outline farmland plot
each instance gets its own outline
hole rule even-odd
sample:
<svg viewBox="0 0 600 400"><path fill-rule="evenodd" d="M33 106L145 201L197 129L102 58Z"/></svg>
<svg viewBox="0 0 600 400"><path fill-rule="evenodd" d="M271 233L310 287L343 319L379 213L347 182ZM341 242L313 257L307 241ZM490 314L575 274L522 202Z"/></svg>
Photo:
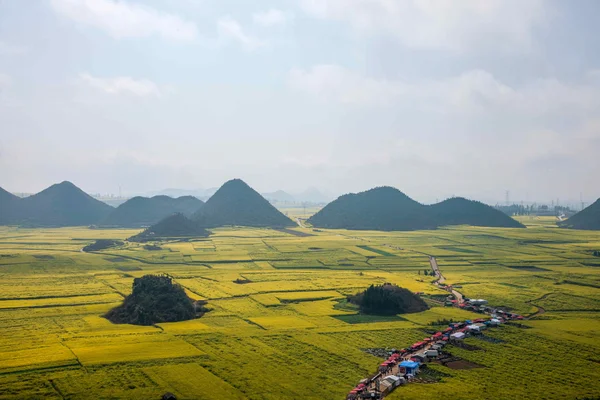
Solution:
<svg viewBox="0 0 600 400"><path fill-rule="evenodd" d="M390 282L427 295L447 294L430 283L428 255L435 255L448 283L459 285L467 296L481 298L524 314L534 313L542 306L546 311L522 323L530 328L504 327L485 333L500 342L467 339L481 351L452 348L450 352L481 367L470 370L454 370L441 366L431 367L445 374L441 382L428 385L407 385L389 397L438 398L440 393L460 399L524 398L555 399L599 396L600 328L598 324L600 280L592 250L600 250L600 233L557 230L546 220L530 220L528 229L497 229L460 226L433 231L393 232L322 230L304 238L269 229L233 228L215 229L213 236L196 241L161 243L162 250L150 251L135 243L93 254L78 251L98 238L125 239L138 230L95 230L84 228L26 229L0 226L0 395L0 399L45 398L93 399L102 398L156 399L168 390L183 398L281 399L290 398L343 398L358 380L374 372L381 360L363 351L370 348L401 348L424 338L442 320L473 318L474 314L453 308L435 307L421 313L381 318L366 317L340 305L345 297L371 285ZM114 325L102 316L130 292L133 279L148 273L167 273L195 299L207 299L210 312L200 319L152 326Z"/></svg>

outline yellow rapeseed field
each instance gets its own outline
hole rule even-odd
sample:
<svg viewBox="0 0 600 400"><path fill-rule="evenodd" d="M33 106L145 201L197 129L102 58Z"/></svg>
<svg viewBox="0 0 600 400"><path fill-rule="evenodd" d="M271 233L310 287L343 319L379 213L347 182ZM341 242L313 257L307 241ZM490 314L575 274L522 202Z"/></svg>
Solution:
<svg viewBox="0 0 600 400"><path fill-rule="evenodd" d="M186 242L161 243L162 250L148 251L136 243L92 254L80 252L81 248L99 238L124 240L138 230L70 228L34 229L0 226L0 399L89 399L110 398L157 399L168 390L181 399L342 399L359 380L374 373L382 359L369 353L369 349L403 348L441 328L440 321L474 318L476 314L440 305L447 292L431 285L428 254L436 257L448 283L458 285L466 296L485 299L531 317L519 326L504 326L485 333L489 340L470 338L466 342L479 350L450 348L452 354L478 366L473 369L453 369L437 365L430 367L439 380L433 384L410 384L395 391L389 398L456 399L558 399L593 398L600 396L600 320L600 259L592 254L600 248L600 233L556 229L548 219L522 219L528 229L499 229L462 226L429 231L391 232L296 229L311 235L302 237L270 229L240 228L215 229L212 236ZM102 316L130 293L134 278L149 274L169 274L194 300L206 300L211 311L196 320L150 326L114 325ZM367 318L345 303L346 296L387 281L429 297L430 311L385 318Z"/></svg>

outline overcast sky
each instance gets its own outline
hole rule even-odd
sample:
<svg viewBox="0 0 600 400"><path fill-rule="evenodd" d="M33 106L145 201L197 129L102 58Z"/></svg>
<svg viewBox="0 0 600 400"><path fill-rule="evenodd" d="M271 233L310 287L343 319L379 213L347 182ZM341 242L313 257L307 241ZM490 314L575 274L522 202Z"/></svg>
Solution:
<svg viewBox="0 0 600 400"><path fill-rule="evenodd" d="M430 202L456 194L487 201L504 200L505 189L511 191L511 200L579 199L580 193L589 201L600 196L600 24L600 3L596 0L558 1L523 0L95 0L0 0L0 186L12 192L36 192L55 182L70 180L88 192L133 194L168 188L209 188L239 176L260 191L301 191L311 186L336 194L384 185L396 186L418 201Z"/></svg>

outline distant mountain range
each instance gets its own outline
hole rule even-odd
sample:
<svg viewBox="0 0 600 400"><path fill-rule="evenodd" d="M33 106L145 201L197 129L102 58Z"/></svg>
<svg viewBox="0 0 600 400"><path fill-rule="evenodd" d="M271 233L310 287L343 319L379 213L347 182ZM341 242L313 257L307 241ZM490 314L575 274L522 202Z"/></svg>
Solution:
<svg viewBox="0 0 600 400"><path fill-rule="evenodd" d="M262 193L261 195L269 201L271 202L290 203L296 202L296 199L290 194L282 190L278 190L278 191L267 193Z"/></svg>
<svg viewBox="0 0 600 400"><path fill-rule="evenodd" d="M93 198L70 182L65 181L54 185L36 194L21 199L14 196L7 196L6 191L2 189L0 193L1 209L0 221L4 224L18 224L28 226L71 226L95 224L107 217L112 212L113 208L106 204Z"/></svg>
<svg viewBox="0 0 600 400"><path fill-rule="evenodd" d="M295 199L300 202L307 202L311 203L322 204L327 203L334 199L334 196L330 196L323 193L314 187L310 187L304 191L293 195Z"/></svg>
<svg viewBox="0 0 600 400"><path fill-rule="evenodd" d="M600 198L592 204L581 211L573 215L566 220L558 223L560 227L566 228L588 230L600 230Z"/></svg>
<svg viewBox="0 0 600 400"><path fill-rule="evenodd" d="M332 197L324 194L316 188L310 188L302 192L296 193L289 193L283 190L279 190L272 192L267 192L261 193L262 196L272 203L308 203L323 204L333 199ZM219 188L197 189L185 189L169 188L158 191L148 193L149 196L164 195L172 197L189 196L193 196L203 200L208 200Z"/></svg>
<svg viewBox="0 0 600 400"><path fill-rule="evenodd" d="M316 227L322 228L368 230L381 230L385 231L433 229L441 226L466 224L478 226L503 227L524 227L523 225L501 212L482 203L461 198L454 198L429 206L424 205L415 201L397 189L390 187L380 187L356 194L347 194L330 203L306 221Z"/></svg>
<svg viewBox="0 0 600 400"><path fill-rule="evenodd" d="M113 210L101 224L107 226L134 227L149 226L158 222L162 219L175 213L180 213L189 217L201 207L204 203L196 197L190 196L184 196L177 198L162 195L149 198L145 197L135 197L128 200Z"/></svg>
<svg viewBox="0 0 600 400"><path fill-rule="evenodd" d="M239 226L262 227L279 227L294 226L295 223L279 211L257 192L240 179L233 179L222 185L193 216L192 218L205 227L231 226L235 225Z"/></svg>
<svg viewBox="0 0 600 400"><path fill-rule="evenodd" d="M1 188L0 189L0 224L9 224L13 222L17 217L18 213L17 209L19 204L20 198Z"/></svg>
<svg viewBox="0 0 600 400"><path fill-rule="evenodd" d="M233 179L224 184L204 203L193 196L185 196L174 199L166 196L155 196L151 198L134 197L115 209L93 198L68 181L56 184L38 193L25 198L20 198L0 188L0 224L15 224L27 226L53 226L104 225L130 227L153 225L175 214L182 216L185 220L178 217L167 221L167 227L179 221L193 220L193 227L211 228L223 226L280 227L295 226L294 222L279 211L262 196L240 179ZM441 226L463 224L496 227L524 227L520 223L499 211L482 203L461 198L453 198L429 206L419 203L393 187L380 187L361 193L344 195L329 204L307 221L315 227L348 229L401 230L434 229ZM598 229L599 201L570 218L563 226L584 229ZM267 194L280 201L291 198L286 192L279 191Z"/></svg>
<svg viewBox="0 0 600 400"><path fill-rule="evenodd" d="M153 196L160 195L172 197L193 196L198 198L202 200L206 200L216 192L218 188L198 189L189 189L167 188L169 189L164 189L157 192L153 192L149 193L149 196Z"/></svg>

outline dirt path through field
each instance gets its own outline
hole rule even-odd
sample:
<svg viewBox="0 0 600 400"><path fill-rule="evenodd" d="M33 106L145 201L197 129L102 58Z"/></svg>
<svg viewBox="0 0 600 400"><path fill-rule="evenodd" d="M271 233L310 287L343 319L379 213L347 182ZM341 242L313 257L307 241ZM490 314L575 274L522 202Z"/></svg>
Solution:
<svg viewBox="0 0 600 400"><path fill-rule="evenodd" d="M434 273L434 274L438 279L436 282L437 285L445 283L445 278L442 274L439 268L436 258L432 256L429 257L431 267ZM463 302L463 296L461 293L454 289L452 289L451 292L455 297L455 298L459 304Z"/></svg>
<svg viewBox="0 0 600 400"><path fill-rule="evenodd" d="M553 293L546 293L538 298L531 300L525 302L537 308L537 311L527 316L527 319L531 319L531 318L545 313L546 312L545 308L533 303L538 301L543 300L548 296L552 294Z"/></svg>

